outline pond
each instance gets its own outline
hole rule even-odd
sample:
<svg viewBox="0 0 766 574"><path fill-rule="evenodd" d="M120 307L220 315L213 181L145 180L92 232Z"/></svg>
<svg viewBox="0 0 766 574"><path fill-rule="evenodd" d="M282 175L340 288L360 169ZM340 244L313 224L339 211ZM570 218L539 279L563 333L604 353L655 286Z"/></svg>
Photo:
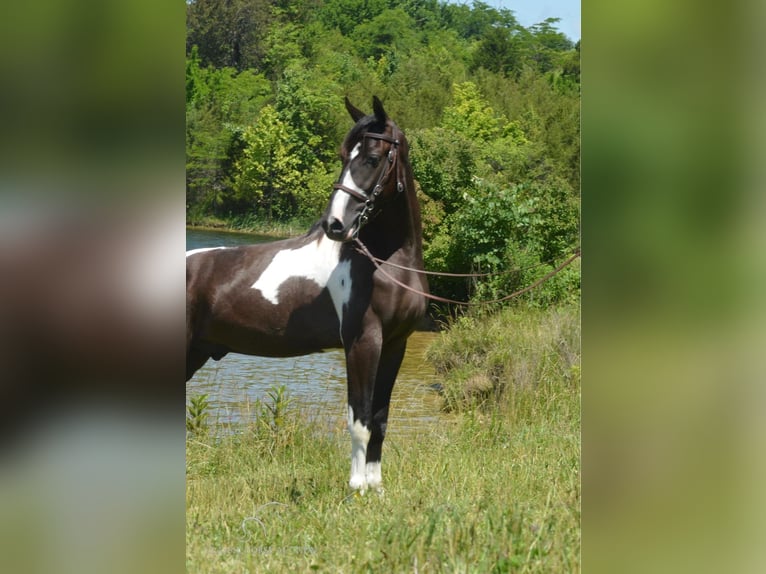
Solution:
<svg viewBox="0 0 766 574"><path fill-rule="evenodd" d="M248 356L231 353L218 362L211 360L187 383L187 395L208 394L211 406L210 416L213 422L227 423L247 420L253 415L252 404L267 397L267 392L274 387L284 386L295 404L329 429L345 428L347 416L345 358L342 349L292 358L275 358ZM425 350L438 334L427 332L416 332L409 338L406 354L393 392L388 427L388 436L416 431L421 432L438 421L442 400L433 388L439 381L432 367L424 358ZM241 233L187 229L187 250L204 247L229 246L269 241L273 238Z"/></svg>

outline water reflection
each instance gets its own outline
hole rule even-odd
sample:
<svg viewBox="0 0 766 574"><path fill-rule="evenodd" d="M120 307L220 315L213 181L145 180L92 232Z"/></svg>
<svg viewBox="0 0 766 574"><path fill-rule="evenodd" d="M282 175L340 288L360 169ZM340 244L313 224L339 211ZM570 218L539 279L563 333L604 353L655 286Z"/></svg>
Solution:
<svg viewBox="0 0 766 574"><path fill-rule="evenodd" d="M322 353L292 358L269 358L229 354L218 362L210 360L187 384L187 395L207 393L211 404L211 420L219 423L239 422L252 416L251 404L266 397L270 388L284 385L293 401L328 429L345 428L347 417L345 359L343 350L332 350ZM442 399L430 388L438 381L430 364L424 360L424 353L436 334L416 331L409 339L406 354L393 392L388 425L389 437L400 433L421 432L438 421ZM187 230L187 249L217 246L229 246L263 241L267 238L246 234L215 231Z"/></svg>

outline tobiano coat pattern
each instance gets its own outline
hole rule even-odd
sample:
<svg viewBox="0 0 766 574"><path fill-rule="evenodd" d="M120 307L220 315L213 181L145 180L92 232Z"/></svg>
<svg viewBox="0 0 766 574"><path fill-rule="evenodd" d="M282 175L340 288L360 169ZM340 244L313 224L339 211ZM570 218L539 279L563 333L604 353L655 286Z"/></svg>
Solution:
<svg viewBox="0 0 766 574"><path fill-rule="evenodd" d="M373 98L373 114L367 116L346 100L346 107L355 123L341 146L342 169L323 216L305 235L281 241L239 247L197 249L187 253L187 381L211 358L218 360L230 352L271 357L297 356L342 347L346 358L348 399L348 427L352 442L349 486L358 491L382 489L381 452L386 430L391 394L410 334L426 310L426 297L396 284L391 278L422 293L429 292L424 274L392 266L385 276L357 249L353 240L359 239L376 258L422 271L422 228L405 135L387 115L379 98Z"/></svg>

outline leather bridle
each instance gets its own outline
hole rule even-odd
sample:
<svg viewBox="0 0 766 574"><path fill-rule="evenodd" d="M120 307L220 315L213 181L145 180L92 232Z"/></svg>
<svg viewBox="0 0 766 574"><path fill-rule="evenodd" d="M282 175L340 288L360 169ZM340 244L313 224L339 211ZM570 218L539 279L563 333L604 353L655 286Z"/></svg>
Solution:
<svg viewBox="0 0 766 574"><path fill-rule="evenodd" d="M387 163L380 173L375 184L369 192L361 192L346 186L339 182L333 185L333 189L347 193L364 204L364 208L358 217L358 222L352 238L357 238L361 228L380 212L381 206L379 200L382 192L392 172L396 171L396 177L397 195L404 191L404 185L401 178L401 169L398 161L398 148L400 144L399 139L379 133L365 132L362 136L362 140L369 138L385 141L391 144L387 157Z"/></svg>

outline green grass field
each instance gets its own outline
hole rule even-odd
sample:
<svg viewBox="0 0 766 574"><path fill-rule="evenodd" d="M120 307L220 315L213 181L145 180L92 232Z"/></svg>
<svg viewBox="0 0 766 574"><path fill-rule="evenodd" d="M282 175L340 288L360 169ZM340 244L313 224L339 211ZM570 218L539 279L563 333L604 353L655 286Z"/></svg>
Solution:
<svg viewBox="0 0 766 574"><path fill-rule="evenodd" d="M434 347L432 359L440 370L449 355L470 350L470 360L457 361L464 367L445 371L445 395L454 413L425 434L392 435L384 445L383 468L385 494L351 495L347 488L350 442L344 428L320 434L318 426L307 424L298 409L278 404L285 399L274 393L260 407L252 421L232 429L206 429L191 432L187 441L187 571L195 573L268 572L580 572L580 423L579 322L577 309L547 311L506 311L469 325L457 323ZM482 367L491 384L478 402L471 386ZM511 346L502 367L497 350L480 353L477 342L483 340L487 349ZM455 389L460 380L470 388L464 392ZM475 371L467 374L468 362Z"/></svg>

